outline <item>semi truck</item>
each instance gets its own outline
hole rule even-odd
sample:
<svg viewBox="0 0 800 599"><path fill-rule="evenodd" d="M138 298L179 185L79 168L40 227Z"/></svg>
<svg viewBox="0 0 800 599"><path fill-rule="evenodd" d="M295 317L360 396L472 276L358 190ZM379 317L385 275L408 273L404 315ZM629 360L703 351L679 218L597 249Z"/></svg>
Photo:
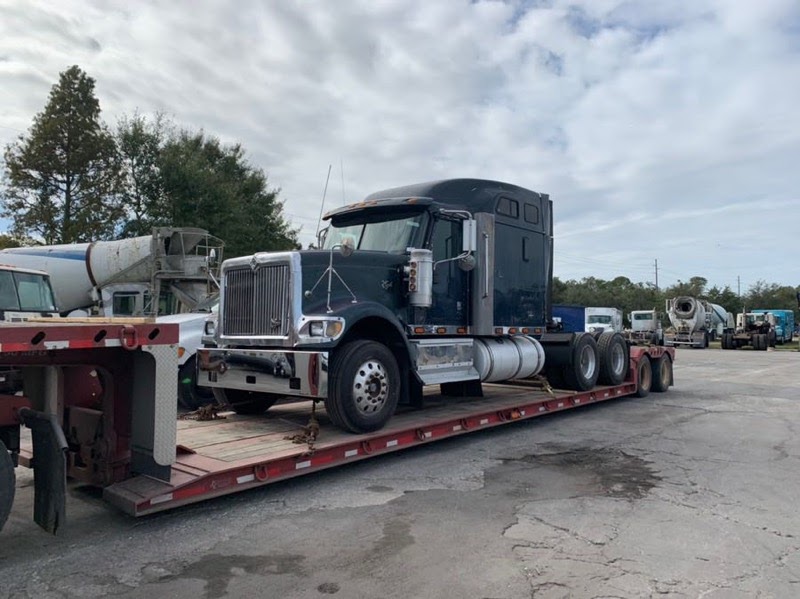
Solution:
<svg viewBox="0 0 800 599"><path fill-rule="evenodd" d="M790 343L793 339L795 323L794 314L794 310L774 309L770 310L766 309L753 309L750 313L757 314L772 314L774 318L774 323L775 339L777 344Z"/></svg>
<svg viewBox="0 0 800 599"><path fill-rule="evenodd" d="M643 343L657 345L664 345L664 332L661 323L661 315L654 309L650 310L635 310L629 313L630 328L625 330L624 334L627 340L631 343L638 344Z"/></svg>
<svg viewBox="0 0 800 599"><path fill-rule="evenodd" d="M179 401L185 408L194 409L215 401L209 390L197 386L195 352L199 346L207 313L215 308L217 279L224 243L204 229L183 227L156 227L150 235L111 241L11 248L0 250L0 263L48 272L59 312L70 317L96 316L129 318L134 317L156 318L158 322L179 325Z"/></svg>
<svg viewBox="0 0 800 599"><path fill-rule="evenodd" d="M736 315L736 326L734 331L724 334L721 341L721 349L738 349L742 347L749 346L758 351L764 351L775 346L777 341L776 332L776 317L770 312L743 312Z"/></svg>
<svg viewBox="0 0 800 599"><path fill-rule="evenodd" d="M0 363L24 367L24 395L0 395L0 459L0 494L0 524L11 508L15 464L35 468L35 520L50 532L66 524L64 474L103 488L103 498L132 516L144 515L433 442L603 401L667 391L673 380L673 348L620 346L612 334L547 333L549 290L524 288L524 273L515 281L501 280L512 273L493 259L495 243L501 236L491 229L493 212L481 212L469 201L479 189L480 208L510 212L507 200L534 200L530 193L502 184L471 180L440 188L432 186L390 193L389 210L361 212L362 207L382 205L377 199L333 213L324 251L269 253L244 263L235 259L224 264L220 309L208 318L205 343L253 327L263 327L273 338L287 331L291 341L343 338L353 330L360 334L332 352L300 342L301 351L280 345L266 351L241 343L244 352L232 352L229 345L204 348L199 372L222 379L231 370L249 369L241 384L260 385L260 378L279 381L295 392L265 398L245 386L241 393L251 406L234 405L235 412L208 411L205 418L177 418L174 375L177 359L176 325L99 319L65 326L58 321L0 324ZM354 436L341 404L324 400L327 390L359 396L368 412L395 399L398 383L407 385L408 401L382 426ZM415 251L437 238L436 227L443 225L469 239L474 226L478 243L441 243L446 248L484 247L471 261L457 250L458 261ZM540 236L535 280L547 287L551 279L549 198L538 196ZM395 229L376 231L375 243L395 239L397 248L423 246L394 253L364 247L365 225L391 223L412 217L413 244ZM391 332L371 311L385 317L399 306L387 300L433 289L429 298L416 296L405 331ZM433 202L431 196L448 198L447 190L461 194L476 211L474 220L449 213L454 202ZM497 306L482 325L465 304L472 290ZM586 377L592 382L583 391L550 385L546 379L522 376L537 370L568 385ZM609 361L605 374L626 373L618 383L595 385L604 355ZM417 353L395 369L386 351L403 356L413 339ZM452 293L447 309L431 314L436 293ZM510 247L524 253L532 235L525 229ZM21 423L32 428L32 446L18 433ZM102 379L103 392L85 383ZM345 241L343 224L356 240ZM92 368L96 377L83 377L84 368ZM519 301L507 302L500 294L510 294ZM275 400L267 412L263 400ZM254 293L257 304L244 301ZM528 298L523 313L519 299Z"/></svg>
<svg viewBox="0 0 800 599"><path fill-rule="evenodd" d="M679 296L675 298L666 300L666 312L671 324L665 333L664 342L666 346L685 346L697 348L708 348L709 341L713 341L727 332L732 332L734 328L733 316L722 307L704 300L688 296Z"/></svg>
<svg viewBox="0 0 800 599"><path fill-rule="evenodd" d="M618 385L628 373L628 345L618 332L551 332L552 247L552 203L549 196L506 183L472 179L455 179L389 189L371 194L362 202L336 209L324 216L329 225L317 251L262 253L226 260L222 265L219 313L207 323L207 347L198 350L198 384L210 386L220 402L240 413L263 413L285 395L322 401L336 425L355 434L382 429L400 403L421 404L424 385L439 385L446 395L481 395L482 384L534 377L541 372L557 387L586 392L598 382Z"/></svg>

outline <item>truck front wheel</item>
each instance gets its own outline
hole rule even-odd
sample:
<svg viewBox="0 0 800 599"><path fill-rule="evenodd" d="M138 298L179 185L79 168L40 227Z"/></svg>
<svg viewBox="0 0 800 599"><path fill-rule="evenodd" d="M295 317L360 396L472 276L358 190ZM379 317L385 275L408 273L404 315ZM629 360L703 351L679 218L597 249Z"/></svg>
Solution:
<svg viewBox="0 0 800 599"><path fill-rule="evenodd" d="M337 350L333 357L329 382L329 391L325 403L327 413L335 425L345 430L356 433L363 433L378 430L384 426L394 413L400 396L400 374L398 364L392 352L386 346L373 341L360 340L349 342Z"/></svg>
<svg viewBox="0 0 800 599"><path fill-rule="evenodd" d="M235 389L227 389L213 388L213 394L219 404L224 407L228 407L236 413L243 415L256 415L261 414L269 409L282 396L269 393L248 391Z"/></svg>
<svg viewBox="0 0 800 599"><path fill-rule="evenodd" d="M4 443L0 440L0 530L2 529L11 511L15 493L15 475L14 466L9 453Z"/></svg>

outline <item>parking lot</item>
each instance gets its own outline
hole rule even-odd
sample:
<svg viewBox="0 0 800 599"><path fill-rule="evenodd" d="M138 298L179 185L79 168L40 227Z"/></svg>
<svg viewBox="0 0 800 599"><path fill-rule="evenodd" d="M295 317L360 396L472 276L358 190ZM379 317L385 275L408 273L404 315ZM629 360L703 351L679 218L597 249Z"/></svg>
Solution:
<svg viewBox="0 0 800 599"><path fill-rule="evenodd" d="M800 520L797 515L800 492L800 400L797 382L800 352L679 350L671 392L611 401L426 446L145 518L131 519L103 502L97 490L70 487L67 528L55 538L41 532L32 521L32 477L18 468L18 498L0 545L0 597L288 597L471 597L493 599L525 597L796 597L800 588Z"/></svg>

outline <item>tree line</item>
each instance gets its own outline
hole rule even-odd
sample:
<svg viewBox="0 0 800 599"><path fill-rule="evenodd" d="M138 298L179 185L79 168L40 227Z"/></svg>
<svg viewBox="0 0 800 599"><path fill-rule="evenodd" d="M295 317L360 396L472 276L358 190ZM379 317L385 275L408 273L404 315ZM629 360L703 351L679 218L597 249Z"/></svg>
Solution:
<svg viewBox="0 0 800 599"><path fill-rule="evenodd" d="M687 283L681 281L669 287L659 289L649 283L635 283L626 277L620 276L610 281L592 277L563 281L554 276L553 285L553 303L589 306L601 306L621 308L626 321L631 310L655 309L664 314L666 300L680 296L690 296L702 299L721 306L727 311L735 315L745 309L792 309L795 313L795 321L800 320L800 312L798 308L798 295L800 288L758 281L740 296L728 286L721 288L717 286L708 287L707 279L700 276L691 277ZM667 323L665 314L662 322Z"/></svg>
<svg viewBox="0 0 800 599"><path fill-rule="evenodd" d="M53 86L44 109L34 117L31 128L6 147L3 185L0 191L0 214L12 222L8 233L0 237L0 245L63 244L148 235L155 226L199 227L224 240L226 258L257 252L299 248L298 233L285 219L279 189L270 187L265 171L250 163L241 144L227 145L208 133L179 128L161 113L148 118L138 113L120 118L113 130L101 120L100 104L94 92L96 81L75 65L60 74L58 83Z"/></svg>

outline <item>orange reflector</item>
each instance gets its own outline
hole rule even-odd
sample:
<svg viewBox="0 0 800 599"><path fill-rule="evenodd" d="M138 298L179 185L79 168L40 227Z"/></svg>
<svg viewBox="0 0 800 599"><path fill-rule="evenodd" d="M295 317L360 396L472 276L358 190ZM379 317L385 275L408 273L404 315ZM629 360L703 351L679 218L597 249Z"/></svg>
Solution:
<svg viewBox="0 0 800 599"><path fill-rule="evenodd" d="M508 332L510 333L508 334L516 334L517 330L516 327L511 327Z"/></svg>
<svg viewBox="0 0 800 599"><path fill-rule="evenodd" d="M460 334L466 334L466 328L462 327L460 327L457 329L457 333Z"/></svg>
<svg viewBox="0 0 800 599"><path fill-rule="evenodd" d="M529 333L529 329L526 327L524 328L522 328L521 331L523 334L527 334Z"/></svg>
<svg viewBox="0 0 800 599"><path fill-rule="evenodd" d="M415 327L414 329L414 333L417 334L424 334L425 330L423 327Z"/></svg>
<svg viewBox="0 0 800 599"><path fill-rule="evenodd" d="M534 329L534 334L540 334L542 333L542 329L537 327L537 328Z"/></svg>
<svg viewBox="0 0 800 599"><path fill-rule="evenodd" d="M438 327L436 330L437 334L445 334L447 331L445 327Z"/></svg>
<svg viewBox="0 0 800 599"><path fill-rule="evenodd" d="M497 335L502 335L503 333L503 329L501 328L495 328L494 333Z"/></svg>

